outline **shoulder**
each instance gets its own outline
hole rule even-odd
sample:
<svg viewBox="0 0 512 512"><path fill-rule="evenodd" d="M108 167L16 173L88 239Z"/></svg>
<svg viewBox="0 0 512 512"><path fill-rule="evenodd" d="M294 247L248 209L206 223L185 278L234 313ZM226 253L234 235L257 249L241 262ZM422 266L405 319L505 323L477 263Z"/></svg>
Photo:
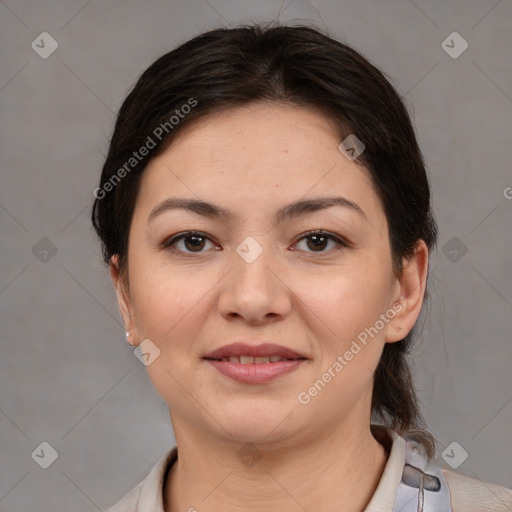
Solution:
<svg viewBox="0 0 512 512"><path fill-rule="evenodd" d="M105 512L135 512L143 510L147 512L163 512L163 487L167 472L177 459L177 446L174 446L170 451L160 458L143 480L120 499L117 503L106 510Z"/></svg>
<svg viewBox="0 0 512 512"><path fill-rule="evenodd" d="M512 512L512 490L507 488L464 476L464 475L448 470L442 469L442 472L447 482L451 497L453 512Z"/></svg>
<svg viewBox="0 0 512 512"><path fill-rule="evenodd" d="M132 489L124 496L114 505L106 510L105 512L136 512L140 497L142 487L145 482L140 482L137 486Z"/></svg>

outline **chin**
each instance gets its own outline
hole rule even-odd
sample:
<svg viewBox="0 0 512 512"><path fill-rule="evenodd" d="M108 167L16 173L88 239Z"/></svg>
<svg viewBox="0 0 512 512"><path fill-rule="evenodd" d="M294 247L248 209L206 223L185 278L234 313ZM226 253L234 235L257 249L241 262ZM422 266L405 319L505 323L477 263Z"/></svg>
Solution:
<svg viewBox="0 0 512 512"><path fill-rule="evenodd" d="M259 407L246 403L242 406L237 407L236 403L231 410L229 407L219 419L220 424L226 428L219 433L229 441L239 443L245 443L264 444L282 441L295 435L300 433L302 429L301 425L296 421L296 414L289 414L294 408L283 406L282 402L276 402L275 406L270 407L268 403Z"/></svg>

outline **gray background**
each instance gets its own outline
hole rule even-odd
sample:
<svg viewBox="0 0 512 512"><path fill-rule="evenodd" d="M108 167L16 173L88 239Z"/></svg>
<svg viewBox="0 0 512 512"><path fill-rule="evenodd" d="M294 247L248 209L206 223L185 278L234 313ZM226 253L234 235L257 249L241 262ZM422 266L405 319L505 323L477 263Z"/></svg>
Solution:
<svg viewBox="0 0 512 512"><path fill-rule="evenodd" d="M425 417L442 450L456 440L470 455L457 471L472 477L512 487L512 394L511 359L512 303L511 242L512 200L511 150L512 78L510 61L512 2L500 0L453 2L409 0L336 2L332 0L236 2L229 0L150 1L92 0L4 0L0 2L0 117L2 121L0 163L0 511L92 511L107 508L137 484L174 442L167 407L154 390L144 368L126 344L113 290L89 221L89 213L116 111L136 78L155 58L205 29L274 19L281 7L280 21L326 26L330 35L354 46L389 75L410 108L430 173L440 233L438 250L433 254L431 281L432 302L413 361ZM58 459L47 469L41 469L30 455L45 440L58 452ZM30 46L46 30L60 45L48 59L41 58ZM440 44L455 30L470 44L459 58L452 58ZM449 455L458 460L463 452L457 447Z"/></svg>

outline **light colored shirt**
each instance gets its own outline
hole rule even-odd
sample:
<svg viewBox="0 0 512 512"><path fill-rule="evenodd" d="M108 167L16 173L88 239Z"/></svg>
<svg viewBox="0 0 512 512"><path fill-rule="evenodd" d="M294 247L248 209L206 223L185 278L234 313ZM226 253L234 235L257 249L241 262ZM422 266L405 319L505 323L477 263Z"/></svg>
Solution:
<svg viewBox="0 0 512 512"><path fill-rule="evenodd" d="M410 499L407 507L400 506L402 512L414 511L429 512L512 512L512 490L467 477L455 472L444 469L438 469L438 475L448 488L447 508L443 510L429 506L427 498L423 506L423 500ZM394 431L383 427L372 425L372 431L379 433L379 437L387 436L390 448L387 462L376 490L364 512L395 512L398 507L398 501L404 497L403 491L418 492L411 486L404 485L405 473L404 468L407 464L409 443ZM164 482L169 469L178 457L177 446L175 446L160 459L142 481L106 512L164 512L163 505ZM429 476L428 471L425 475L427 483ZM420 484L423 493L423 477ZM429 495L427 485L425 494ZM431 465L426 469L436 467Z"/></svg>

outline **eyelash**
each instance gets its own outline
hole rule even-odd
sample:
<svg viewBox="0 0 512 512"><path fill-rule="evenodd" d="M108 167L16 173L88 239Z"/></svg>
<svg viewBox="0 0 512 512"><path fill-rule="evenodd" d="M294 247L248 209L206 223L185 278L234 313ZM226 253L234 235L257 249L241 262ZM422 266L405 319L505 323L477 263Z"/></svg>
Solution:
<svg viewBox="0 0 512 512"><path fill-rule="evenodd" d="M187 231L178 234L164 241L160 246L160 248L171 252L189 256L196 254L201 254L206 251L199 251L196 253L182 251L176 248L175 244L181 240L195 236L206 239L213 242L213 241L209 236L202 232L198 231ZM336 248L326 251L306 251L315 254L327 254L332 251L337 251L350 246L344 239L332 233L322 230L312 230L301 235L294 244L295 245L303 240L313 236L323 236L333 241L337 244Z"/></svg>

